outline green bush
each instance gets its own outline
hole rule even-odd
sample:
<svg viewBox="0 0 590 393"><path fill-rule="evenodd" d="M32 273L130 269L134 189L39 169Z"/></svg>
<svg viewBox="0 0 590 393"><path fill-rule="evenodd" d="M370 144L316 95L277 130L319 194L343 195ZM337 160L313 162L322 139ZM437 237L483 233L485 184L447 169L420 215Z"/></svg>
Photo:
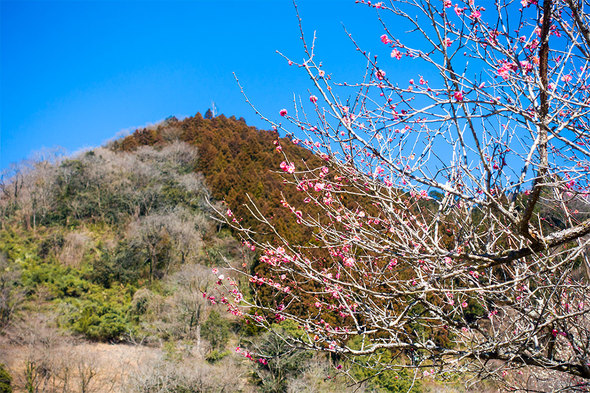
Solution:
<svg viewBox="0 0 590 393"><path fill-rule="evenodd" d="M31 291L35 291L38 286L43 286L49 289L50 293L56 298L73 297L80 297L86 294L90 291L91 283L81 278L79 272L69 268L53 263L46 263L36 264L32 263L27 265L23 271L22 277L23 285Z"/></svg>
<svg viewBox="0 0 590 393"><path fill-rule="evenodd" d="M12 382L12 378L5 366L4 364L0 364L0 393L12 393L12 388L11 384Z"/></svg>
<svg viewBox="0 0 590 393"><path fill-rule="evenodd" d="M65 314L61 321L61 325L92 340L103 341L121 341L127 333L134 334L137 328L131 316L131 288L122 286L118 288L104 289L95 286L93 291L83 299L69 298L63 300Z"/></svg>
<svg viewBox="0 0 590 393"><path fill-rule="evenodd" d="M90 264L90 268L86 276L89 280L106 288L110 288L115 282L126 283L136 283L140 277L147 258L147 251L143 248L138 247L130 244L124 240L119 242L113 251L102 250L100 257L93 260Z"/></svg>
<svg viewBox="0 0 590 393"><path fill-rule="evenodd" d="M221 360L230 354L230 352L226 350L227 351L212 350L205 358L206 361L212 364L217 362Z"/></svg>
<svg viewBox="0 0 590 393"><path fill-rule="evenodd" d="M217 311L213 310L210 313L207 320L203 324L201 330L201 337L209 341L213 350L224 349L229 339L230 327L230 323L225 319L223 319Z"/></svg>
<svg viewBox="0 0 590 393"><path fill-rule="evenodd" d="M422 392L420 376L414 377L413 372L406 369L395 368L395 363L390 351L384 349L370 356L360 356L355 358L351 366L351 375L356 379L362 381L366 380L367 386L375 392L382 393L418 393ZM361 337L357 335L349 344L353 347L360 347ZM382 365L390 365L393 369L387 369Z"/></svg>

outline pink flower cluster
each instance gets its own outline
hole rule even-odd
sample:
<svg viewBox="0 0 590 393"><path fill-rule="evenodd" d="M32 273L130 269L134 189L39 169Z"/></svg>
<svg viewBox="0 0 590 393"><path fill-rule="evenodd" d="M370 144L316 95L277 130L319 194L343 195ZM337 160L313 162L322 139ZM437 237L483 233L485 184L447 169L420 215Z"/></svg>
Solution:
<svg viewBox="0 0 590 393"><path fill-rule="evenodd" d="M499 75L505 80L509 79L510 77L510 73L518 70L518 68L517 64L504 60L500 62L500 66L497 70L498 75Z"/></svg>
<svg viewBox="0 0 590 393"><path fill-rule="evenodd" d="M394 58L398 60L400 60L402 56L402 54L399 50L395 49L393 49L391 53L391 57Z"/></svg>
<svg viewBox="0 0 590 393"><path fill-rule="evenodd" d="M294 258L286 253L283 247L278 247L276 250L268 249L264 251L264 255L260 256L260 261L273 266L278 266L283 263L287 263L292 262Z"/></svg>
<svg viewBox="0 0 590 393"><path fill-rule="evenodd" d="M288 163L284 161L282 163L281 161L280 167L282 170L290 174L294 173L295 171L295 165L292 163Z"/></svg>
<svg viewBox="0 0 590 393"><path fill-rule="evenodd" d="M290 293L292 289L288 286L283 286L279 283L274 282L271 278L260 277L256 275L254 275L248 280L252 283L256 283L254 284L261 285L266 284L276 289L285 293Z"/></svg>
<svg viewBox="0 0 590 393"><path fill-rule="evenodd" d="M242 355L246 358L264 365L267 365L268 363L267 359L261 357L256 360L255 360L250 352L238 346L237 348L236 346L235 352Z"/></svg>

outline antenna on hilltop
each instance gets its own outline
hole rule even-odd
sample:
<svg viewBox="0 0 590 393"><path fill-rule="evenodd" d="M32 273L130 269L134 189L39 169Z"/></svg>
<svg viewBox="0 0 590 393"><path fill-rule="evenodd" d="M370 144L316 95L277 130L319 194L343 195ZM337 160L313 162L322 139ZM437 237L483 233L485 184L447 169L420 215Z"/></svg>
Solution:
<svg viewBox="0 0 590 393"><path fill-rule="evenodd" d="M213 117L216 117L217 115L217 109L214 101L212 99L211 104L211 109Z"/></svg>

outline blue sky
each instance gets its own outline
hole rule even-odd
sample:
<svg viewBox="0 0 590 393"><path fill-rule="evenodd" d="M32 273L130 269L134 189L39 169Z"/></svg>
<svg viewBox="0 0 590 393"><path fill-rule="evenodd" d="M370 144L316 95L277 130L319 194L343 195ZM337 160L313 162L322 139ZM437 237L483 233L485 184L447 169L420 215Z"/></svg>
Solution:
<svg viewBox="0 0 590 393"><path fill-rule="evenodd" d="M157 122L171 115L183 117L205 112L213 100L220 113L244 117L250 125L268 128L246 104L232 75L237 73L251 100L266 114L277 119L279 108L292 106L293 94L305 94L311 86L303 71L290 66L274 51L279 50L299 61L303 56L295 13L291 0L165 1L2 1L0 13L1 56L0 169L21 160L42 149L60 146L71 152L98 145L124 131ZM358 80L364 70L364 62L344 33L343 24L365 48L389 51L378 41L382 31L374 9L357 4L352 0L299 0L298 4L306 32L310 37L315 29L318 36L316 52L328 72L343 80ZM404 69L392 69L387 71L403 74Z"/></svg>

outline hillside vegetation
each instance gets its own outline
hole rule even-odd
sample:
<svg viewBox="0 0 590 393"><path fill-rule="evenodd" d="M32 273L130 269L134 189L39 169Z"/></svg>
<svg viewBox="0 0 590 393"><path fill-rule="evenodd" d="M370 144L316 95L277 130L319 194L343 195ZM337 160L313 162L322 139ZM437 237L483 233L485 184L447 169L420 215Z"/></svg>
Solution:
<svg viewBox="0 0 590 393"><path fill-rule="evenodd" d="M277 201L296 192L283 184L281 176L268 168L278 168L283 156L274 149L278 134L249 127L240 119L220 117L205 119L200 115L180 121L174 118L101 147L64 159L49 159L15 165L3 178L0 203L0 360L0 391L53 392L140 392L327 391L406 391L411 386L412 374L405 379L385 373L360 385L350 385L351 380L335 373L338 361L304 351L293 351L273 335L256 330L245 320L233 319L223 306L207 301L203 295L216 282L211 268L246 263L257 269L254 253L244 251L229 229L215 221L213 208L222 209L224 200L241 216L248 217L244 204L250 194L265 215L274 217L297 241L305 241L310 236L293 223ZM311 153L282 139L281 144L290 156L303 160L316 160ZM268 363L256 363L233 351L238 346L268 356ZM351 376L361 380L371 376L369 371L353 366ZM285 324L276 327L291 334L300 334L296 326ZM411 391L421 391L420 383L415 383ZM253 221L249 224L256 230L264 230ZM243 292L248 294L247 283L242 283Z"/></svg>

